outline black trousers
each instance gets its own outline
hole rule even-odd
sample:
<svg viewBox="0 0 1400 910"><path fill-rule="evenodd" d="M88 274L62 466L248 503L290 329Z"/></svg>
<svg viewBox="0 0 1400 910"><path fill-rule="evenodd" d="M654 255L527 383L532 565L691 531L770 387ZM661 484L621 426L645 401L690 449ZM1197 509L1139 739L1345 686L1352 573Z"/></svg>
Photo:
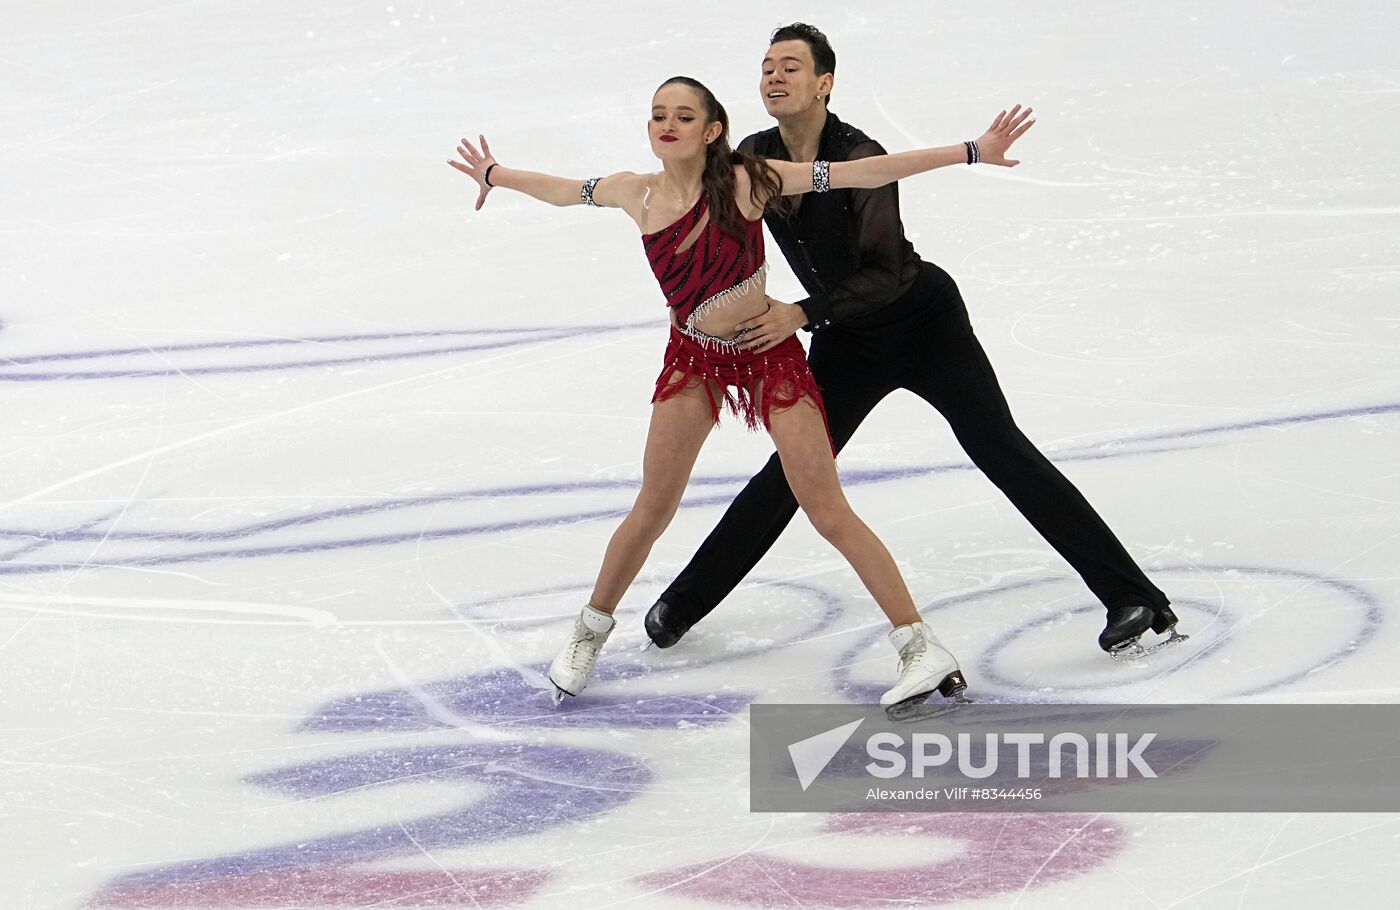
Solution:
<svg viewBox="0 0 1400 910"><path fill-rule="evenodd" d="M992 367L973 330L955 281L938 267L925 262L922 275L908 294L855 327L831 325L814 334L810 346L809 363L823 394L831 435L839 451L876 404L897 388L909 389L943 414L967 455L1075 570L1106 607L1138 602L1155 608L1167 605L1168 599L1146 576L1077 488L1027 438L1016 425ZM680 575L660 597L693 624L719 604L770 549L797 510L776 452L739 494Z"/></svg>

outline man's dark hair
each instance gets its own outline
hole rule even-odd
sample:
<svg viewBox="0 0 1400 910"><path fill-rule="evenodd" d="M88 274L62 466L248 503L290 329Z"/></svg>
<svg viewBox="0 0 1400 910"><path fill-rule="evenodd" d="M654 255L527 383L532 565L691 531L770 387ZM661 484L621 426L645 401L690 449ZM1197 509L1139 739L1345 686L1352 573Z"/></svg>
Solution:
<svg viewBox="0 0 1400 910"><path fill-rule="evenodd" d="M834 74L836 66L835 52L826 36L814 26L804 23L797 22L775 29L770 39L770 46L781 41L800 40L807 44L813 58L816 75ZM830 95L825 100L829 106Z"/></svg>

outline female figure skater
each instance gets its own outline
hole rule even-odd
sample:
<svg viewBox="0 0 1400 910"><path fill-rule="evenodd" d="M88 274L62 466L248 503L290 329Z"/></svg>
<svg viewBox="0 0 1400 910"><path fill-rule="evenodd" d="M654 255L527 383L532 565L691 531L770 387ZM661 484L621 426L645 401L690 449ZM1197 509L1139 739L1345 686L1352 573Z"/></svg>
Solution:
<svg viewBox="0 0 1400 910"><path fill-rule="evenodd" d="M670 338L656 386L644 455L642 487L631 510L611 537L591 596L549 670L556 703L584 690L600 649L615 626L614 610L677 510L699 451L724 405L755 428L760 422L770 433L794 496L816 530L846 558L893 626L889 637L899 656L898 680L880 699L888 707L918 704L935 692L960 699L966 683L956 660L924 623L888 550L850 507L839 484L819 392L795 335L760 355L743 350L737 326L767 310L762 214L784 196L844 187L875 187L942 166L979 161L1007 166L1006 149L1033 123L1019 107L1001 113L978 141L840 163L763 161L730 149L728 116L713 94L695 79L673 76L654 93L648 130L652 151L663 164L659 174L620 173L581 181L508 168L496 162L483 135L479 148L463 138L451 165L479 184L478 211L493 188L512 189L557 206L583 204L624 210L639 227L642 245L672 312Z"/></svg>

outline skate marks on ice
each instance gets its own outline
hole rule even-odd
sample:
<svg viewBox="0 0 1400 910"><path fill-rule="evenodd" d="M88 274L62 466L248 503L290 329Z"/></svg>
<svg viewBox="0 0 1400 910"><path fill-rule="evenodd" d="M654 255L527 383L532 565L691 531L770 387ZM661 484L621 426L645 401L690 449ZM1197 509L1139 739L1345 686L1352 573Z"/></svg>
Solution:
<svg viewBox="0 0 1400 910"><path fill-rule="evenodd" d="M625 804L646 787L652 775L639 760L620 753L538 743L492 744L373 749L256 775L247 782L299 801L326 802L325 813L334 818L334 797L366 790L427 783L455 784L474 793L485 790L486 795L441 813L413 819L389 818L382 824L228 855L174 864L121 877L93 897L92 906L117 908L371 906L513 906L539 889L550 876L537 868L382 869L361 864L531 835L582 822Z"/></svg>
<svg viewBox="0 0 1400 910"><path fill-rule="evenodd" d="M336 819L336 799L365 791L434 783L468 785L477 799L446 811L217 856L163 865L118 878L93 897L91 906L105 908L285 908L315 906L515 906L567 886L555 876L557 862L539 858L522 867L422 866L422 856L588 825L593 818L620 810L662 783L637 754L654 733L673 735L678 727L731 723L753 695L727 691L716 700L706 673L714 664L771 654L780 647L816 645L845 610L841 600L805 584L779 593L819 604L802 625L790 624L782 640L757 642L705 661L670 660L649 668L618 654L599 665L599 683L560 712L547 708L547 694L524 685L513 671L487 671L420 687L453 710L510 731L521 741L366 749L252 775L245 783L313 806L322 818ZM729 906L788 907L795 896L823 906L859 908L901 903L924 905L1018 893L1092 871L1113 862L1127 842L1119 824L1093 816L1038 814L981 818L886 815L868 818L828 817L817 822L821 850L804 849L798 859L779 844L705 860L641 873L618 884L639 899L663 893ZM340 698L314 711L298 732L355 736L422 733L439 736L447 728L406 690ZM868 868L842 859L882 838L902 845L920 841L919 860ZM584 726L615 736L627 729L625 752L560 744L554 740ZM493 601L475 618L489 622L521 603L573 595L566 588L523 592L519 600ZM529 617L516 630L528 633L549 617ZM627 697L609 697L608 681L623 682ZM677 679L695 691L667 694Z"/></svg>
<svg viewBox="0 0 1400 910"><path fill-rule="evenodd" d="M639 483L631 479L525 484L433 492L323 509L303 508L294 515L214 529L205 526L122 530L95 518L74 526L51 528L20 524L0 525L0 540L20 540L30 549L41 543L48 559L26 558L29 552L16 552L0 562L0 575L28 575L71 571L73 567L146 567L332 551L519 532L625 516ZM1159 454L1221 444L1233 436L1308 424L1342 422L1400 414L1400 402L1327 411L1314 411L1190 429L1143 433L1107 442L1066 448L1052 453L1056 462L1092 461ZM847 487L977 470L968 462L951 462L872 470L846 470L841 475ZM728 505L748 474L695 476L681 509ZM119 513L127 525L139 519L139 503L133 503ZM614 503L603 503L604 496L616 496Z"/></svg>
<svg viewBox="0 0 1400 910"><path fill-rule="evenodd" d="M421 733L449 727L445 717L504 730L535 728L674 729L679 725L714 726L732 722L756 695L727 684L717 688L701 676L716 667L804 645L809 639L826 634L844 613L844 604L834 595L814 585L796 582L754 580L753 589L769 587L786 602L780 610L791 621L768 629L771 635L746 641L736 636L719 652L692 647L681 653L647 652L647 659L639 659L640 617L624 615L612 639L603 651L584 695L553 706L549 698L552 688L533 681L544 679L548 661L528 665L526 674L509 667L498 667L418 686L416 691L393 689L358 694L322 705L299 729L306 732L370 732ZM590 590L585 584L534 589L457 610L466 621L498 624L492 635L506 638L511 652L550 651L568 622L567 612L513 620L510 616L532 602L575 604Z"/></svg>
<svg viewBox="0 0 1400 910"><path fill-rule="evenodd" d="M651 769L650 737L689 727L719 728L735 723L755 694L714 685L714 667L796 646L814 651L813 663L828 667L819 651L845 639L830 632L851 604L814 584L773 583L779 595L809 606L803 621L772 630L781 639L741 642L732 650L692 657L661 652L662 659L643 664L625 639L605 653L587 695L553 710L546 694L509 668L492 668L407 689L367 692L331 701L312 712L297 730L312 735L439 737L454 730L423 699L515 737L517 741L468 744L441 741L389 749L353 745L344 755L254 774L245 783L314 806L329 830L317 837L151 868L116 880L93 897L92 906L120 908L448 905L514 906L564 887L552 865L444 865L436 871L421 868L423 855L578 828L603 815L621 812L654 789L672 787ZM643 872L616 884L639 897L662 892L729 906L786 907L793 901L854 909L900 903L926 905L1020 893L1113 864L1127 843L1121 822L1096 816L1063 814L950 816L922 815L833 816L819 820L818 842L798 851L775 844ZM1188 677L1194 687L1213 684L1210 668L1231 657L1242 629L1267 617L1267 608L1306 588L1319 613L1339 619L1333 634L1356 639L1352 648L1327 648L1322 634L1313 636L1316 652L1292 651L1272 682L1245 676L1253 691L1284 684L1340 662L1372 637L1380 622L1378 600L1360 588L1296 572L1199 565L1163 571L1199 574L1193 588L1213 588L1224 600L1193 593L1177 603L1210 660L1188 657L1151 672ZM1100 700L1112 681L1091 692L1082 675L1097 672L1135 681L1091 645L1098 618L1086 606L998 631L978 661L974 687L986 702ZM496 625L495 632L546 652L584 584L532 589L457 608L461 622ZM414 819L389 819L348 831L336 827L336 800L352 793L434 782L471 785L477 799L470 804ZM1033 655L1061 651L1079 674L1080 691L1030 691L995 671L1023 642ZM927 612L954 625L960 612L985 612L996 597L1020 600L1060 581L1018 582L932 606ZM883 683L852 680L851 667L885 666L889 660L863 660L861 644L836 660L830 683L849 698L877 698ZM872 867L843 857L867 855L879 838L926 844L925 860ZM589 730L620 738L622 752L556 741ZM761 627L762 616L739 615L737 625ZM882 646L883 629L875 629L865 644ZM725 642L735 641L731 615Z"/></svg>
<svg viewBox="0 0 1400 910"><path fill-rule="evenodd" d="M383 862L491 841L525 838L559 827L582 824L597 813L620 809L646 786L648 773L625 754L541 745L517 747L491 746L380 751L295 767L251 781L296 798L326 800L361 787L383 787L434 780L460 780L487 786L489 796L457 811L238 854L169 866L126 876L95 895L89 906L108 908L300 908L314 906L517 906L539 895L553 882L549 868L493 868L385 869ZM754 851L634 877L631 884L637 898L666 891L724 906L791 907L794 896L814 905L847 908L888 906L890 902L923 905L1019 893L1096 870L1114 861L1127 842L1119 824L1096 816L1061 814L950 816L881 814L828 817L821 826L824 855L841 855L841 838L853 838L851 848L868 849L873 838L887 838L907 846L912 839L924 841L926 860L894 868L859 868Z"/></svg>
<svg viewBox="0 0 1400 910"><path fill-rule="evenodd" d="M353 746L343 755L254 774L245 783L313 806L329 830L318 837L161 866L118 878L92 898L92 906L119 908L447 905L510 906L550 895L559 871L547 864L420 867L423 855L582 827L602 815L620 812L663 783L650 766L646 738L685 726L718 728L735 721L754 694L713 686L713 667L795 646L813 650L822 666L820 649L845 640L829 633L849 604L814 584L772 583L775 591L811 606L802 623L774 630L782 639L742 643L732 651L641 663L625 640L602 658L595 687L557 711L513 669L492 668L403 690L368 692L336 700L314 710L298 729L307 734L439 736L452 729L422 703L423 694L460 716L512 733L511 743L433 743L390 749ZM1184 563L1160 567L1186 595L1175 602L1193 635L1192 644L1134 674L1092 647L1100 607L1070 607L1024 623L998 622L983 641L959 649L977 668L972 683L980 701L1012 703L1172 699L1169 682L1226 697L1259 693L1294 683L1346 660L1373 638L1381 623L1381 603L1362 587L1293 570ZM1116 863L1127 841L1120 821L1085 815L919 815L832 816L820 820L819 842L797 852L777 844L647 872L616 884L637 894L667 893L727 906L786 907L794 900L834 907L885 907L892 901L922 906L1022 892ZM584 584L532 589L457 608L460 622L495 625L498 634L529 639L544 652ZM348 831L336 826L338 797L426 782L469 785L476 791L470 804L413 819L389 818ZM1022 581L924 606L930 617L954 629L1003 600L1023 603L1029 594L1059 604L1058 580ZM830 684L846 698L874 700L884 683L853 678L853 672L885 666L882 630L873 631L835 661ZM927 861L869 867L843 857L867 855L879 838L927 843ZM1303 642L1271 611L1306 595L1313 616L1326 618ZM625 753L555 741L588 729L623 738ZM1013 672L1030 663L1030 676L1054 684L1030 691ZM1259 670L1249 649L1256 641L1272 658ZM741 628L762 618L739 616Z"/></svg>
<svg viewBox="0 0 1400 910"><path fill-rule="evenodd" d="M940 860L892 868L864 869L821 864L766 852L747 852L720 864L698 864L642 877L640 883L718 904L757 907L792 907L881 908L893 905L925 906L1014 895L1085 873L1113 862L1128 843L1125 830L1112 820L1083 814L950 814L850 813L826 816L820 830L833 837L886 838L923 842L929 854Z"/></svg>

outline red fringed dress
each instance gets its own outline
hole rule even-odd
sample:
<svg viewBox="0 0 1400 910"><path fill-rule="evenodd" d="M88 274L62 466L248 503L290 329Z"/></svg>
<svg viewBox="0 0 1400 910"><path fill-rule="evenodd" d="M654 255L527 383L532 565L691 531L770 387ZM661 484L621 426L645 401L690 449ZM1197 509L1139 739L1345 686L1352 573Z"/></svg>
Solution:
<svg viewBox="0 0 1400 910"><path fill-rule="evenodd" d="M762 220L746 221L744 242L722 232L713 221L706 222L707 202L703 193L695 206L677 221L657 232L641 235L645 252L669 306L674 309L682 328L672 326L661 372L657 380L652 402L664 400L699 382L705 386L716 424L723 405L752 428L768 427L771 411L788 408L807 396L826 419L820 392L808 366L804 350L794 335L760 355L740 349L741 339L724 339L706 334L694 326L698 318L711 308L748 292L754 285L762 286L766 270ZM679 247L699 229L699 236L683 250Z"/></svg>

